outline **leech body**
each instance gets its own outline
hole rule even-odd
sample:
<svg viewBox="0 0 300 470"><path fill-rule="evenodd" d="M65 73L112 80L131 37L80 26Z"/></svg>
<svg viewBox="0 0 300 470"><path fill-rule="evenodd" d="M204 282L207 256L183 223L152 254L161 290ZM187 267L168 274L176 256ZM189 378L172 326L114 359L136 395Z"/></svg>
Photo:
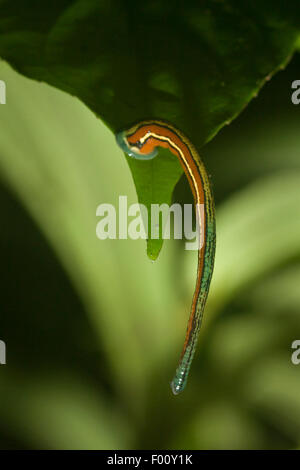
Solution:
<svg viewBox="0 0 300 470"><path fill-rule="evenodd" d="M194 197L195 211L199 210L201 204L204 209L201 214L197 214L199 218L202 242L198 251L198 261L196 285L193 297L190 315L184 344L179 363L174 377L171 383L171 387L174 394L178 394L184 389L196 347L213 270L215 250L215 218L214 203L208 175L197 151L188 139L177 129L171 125L162 121L144 121L118 134L116 138L119 145L128 155L138 159L150 159L155 157L157 153L157 147L165 147L177 156L189 182Z"/></svg>

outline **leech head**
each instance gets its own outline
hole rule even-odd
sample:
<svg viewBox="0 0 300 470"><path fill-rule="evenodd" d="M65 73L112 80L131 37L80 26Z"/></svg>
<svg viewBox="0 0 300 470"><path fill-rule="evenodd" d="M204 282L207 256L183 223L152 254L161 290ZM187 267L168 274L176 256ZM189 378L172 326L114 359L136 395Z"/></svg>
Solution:
<svg viewBox="0 0 300 470"><path fill-rule="evenodd" d="M149 152L147 149L147 140L149 137L148 133L141 136L138 140L134 139L134 141L127 137L126 131L122 131L116 135L116 140L121 149L130 156L137 159L148 160L153 159L157 154L157 149L155 148Z"/></svg>

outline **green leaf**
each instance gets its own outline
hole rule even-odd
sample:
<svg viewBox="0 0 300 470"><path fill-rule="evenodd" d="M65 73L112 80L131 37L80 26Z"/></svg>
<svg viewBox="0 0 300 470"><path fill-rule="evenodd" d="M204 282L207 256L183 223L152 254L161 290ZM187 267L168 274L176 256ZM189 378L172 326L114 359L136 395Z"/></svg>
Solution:
<svg viewBox="0 0 300 470"><path fill-rule="evenodd" d="M165 202L171 205L171 199L172 191L182 172L180 164L169 151L165 149L161 149L159 153L159 158L155 158L150 161L140 161L127 157L127 160L133 176L140 204L144 204L148 210L148 227L150 227L151 219L151 204L161 204ZM148 239L147 244L147 253L150 258L155 260L159 254L163 241L161 237L157 239Z"/></svg>
<svg viewBox="0 0 300 470"><path fill-rule="evenodd" d="M28 0L1 0L0 5L0 56L28 77L44 81L78 97L88 106L115 132L143 119L158 118L170 121L188 135L198 148L214 136L223 125L230 122L246 105L275 71L284 66L295 49L299 33L299 12L297 2L248 0L243 2L232 0L181 1L176 4L156 1L150 2L109 0L63 0L59 2ZM158 162L130 163L140 202L149 205L152 201L169 202L179 171L175 163L158 158ZM147 249L151 257L157 257L162 242L156 242ZM12 92L8 83L8 94Z"/></svg>

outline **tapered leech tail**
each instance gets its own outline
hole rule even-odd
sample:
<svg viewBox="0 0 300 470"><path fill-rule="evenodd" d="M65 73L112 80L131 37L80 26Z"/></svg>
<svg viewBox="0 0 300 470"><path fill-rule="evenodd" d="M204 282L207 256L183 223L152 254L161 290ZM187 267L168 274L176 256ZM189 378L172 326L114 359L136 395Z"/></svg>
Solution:
<svg viewBox="0 0 300 470"><path fill-rule="evenodd" d="M215 214L213 197L209 177L197 151L188 139L177 129L170 124L160 121L144 121L127 130L117 134L116 139L121 148L129 155L138 159L153 159L157 153L157 147L165 147L177 156L189 182L193 194L199 232L198 239L202 241L199 246L196 284L192 302L190 316L188 322L185 340L183 348L175 375L171 383L171 387L174 394L180 393L185 387L196 347L213 270L215 250Z"/></svg>

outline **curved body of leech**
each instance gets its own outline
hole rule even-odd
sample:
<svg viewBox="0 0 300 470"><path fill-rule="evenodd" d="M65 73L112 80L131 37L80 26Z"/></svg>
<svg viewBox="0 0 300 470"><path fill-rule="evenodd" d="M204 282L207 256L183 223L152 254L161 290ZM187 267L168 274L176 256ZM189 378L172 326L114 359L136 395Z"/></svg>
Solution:
<svg viewBox="0 0 300 470"><path fill-rule="evenodd" d="M171 383L171 387L174 394L180 393L185 387L190 368L195 351L213 270L215 250L215 217L214 202L209 177L197 151L188 139L177 129L170 124L162 121L151 120L139 123L127 130L117 134L116 138L119 145L128 155L138 159L153 159L157 153L157 147L165 147L177 156L189 182L193 195L198 224L201 233L198 238L201 242L198 252L198 262L196 284L192 302L190 316L188 322L185 340L183 348L175 375Z"/></svg>

